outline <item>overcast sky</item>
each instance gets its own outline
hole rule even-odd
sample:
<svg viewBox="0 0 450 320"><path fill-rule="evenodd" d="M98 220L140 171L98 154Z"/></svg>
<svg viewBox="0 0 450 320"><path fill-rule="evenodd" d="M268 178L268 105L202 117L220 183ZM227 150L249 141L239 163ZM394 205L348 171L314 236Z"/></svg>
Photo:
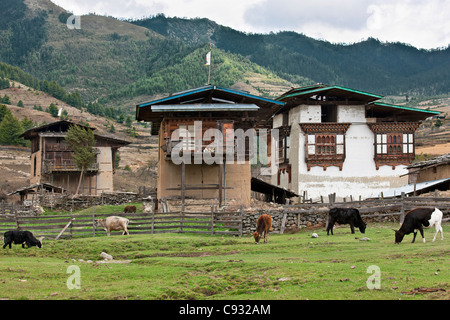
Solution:
<svg viewBox="0 0 450 320"><path fill-rule="evenodd" d="M450 44L450 0L229 0L223 1L203 0L50 0L77 15L94 13L122 18L140 18L163 13L169 17L208 18L220 24L240 31L260 33L283 31L295 31L317 39L322 39L335 43L355 43L373 36L381 41L407 43L419 48L431 49L445 47Z"/></svg>

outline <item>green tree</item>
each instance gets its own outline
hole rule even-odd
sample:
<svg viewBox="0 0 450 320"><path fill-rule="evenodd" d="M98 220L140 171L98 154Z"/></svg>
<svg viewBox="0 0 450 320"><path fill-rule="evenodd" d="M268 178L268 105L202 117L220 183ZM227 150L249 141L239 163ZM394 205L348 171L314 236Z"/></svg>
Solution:
<svg viewBox="0 0 450 320"><path fill-rule="evenodd" d="M95 142L94 132L90 129L75 125L71 125L66 134L65 141L74 151L72 156L78 169L82 170L81 171L78 186L76 192L78 195L83 175L85 170L94 164L96 160L96 152L94 148Z"/></svg>
<svg viewBox="0 0 450 320"><path fill-rule="evenodd" d="M51 103L49 107L46 110L46 112L50 113L53 117L57 117L58 115L58 111L59 111L55 104L53 103Z"/></svg>
<svg viewBox="0 0 450 320"><path fill-rule="evenodd" d="M9 104L11 104L9 96L8 96L5 94L3 98L0 99L0 103Z"/></svg>
<svg viewBox="0 0 450 320"><path fill-rule="evenodd" d="M23 109L24 105L23 102L21 101L23 100L19 100L17 104L18 107L22 107Z"/></svg>
<svg viewBox="0 0 450 320"><path fill-rule="evenodd" d="M1 123L5 115L9 113L10 114L11 114L10 110L6 107L6 105L1 104L0 107L0 123Z"/></svg>
<svg viewBox="0 0 450 320"><path fill-rule="evenodd" d="M36 126L34 122L30 119L25 116L22 120L21 123L23 130L26 131Z"/></svg>
<svg viewBox="0 0 450 320"><path fill-rule="evenodd" d="M16 145L25 146L26 144L24 139L18 136L23 133L23 129L20 121L16 118L9 112L5 114L0 124L0 144L5 145Z"/></svg>

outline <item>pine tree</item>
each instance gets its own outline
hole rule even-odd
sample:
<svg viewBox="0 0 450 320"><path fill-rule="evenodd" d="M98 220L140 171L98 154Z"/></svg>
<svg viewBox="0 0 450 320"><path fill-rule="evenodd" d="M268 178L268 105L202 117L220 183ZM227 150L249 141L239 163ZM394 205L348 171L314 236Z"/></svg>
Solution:
<svg viewBox="0 0 450 320"><path fill-rule="evenodd" d="M24 139L19 137L23 132L23 129L20 121L16 118L9 112L5 114L0 124L0 144L5 145L16 145L25 146L26 144Z"/></svg>
<svg viewBox="0 0 450 320"><path fill-rule="evenodd" d="M57 117L58 115L58 111L59 111L55 104L53 103L51 103L49 107L46 110L46 112L50 113L53 117Z"/></svg>

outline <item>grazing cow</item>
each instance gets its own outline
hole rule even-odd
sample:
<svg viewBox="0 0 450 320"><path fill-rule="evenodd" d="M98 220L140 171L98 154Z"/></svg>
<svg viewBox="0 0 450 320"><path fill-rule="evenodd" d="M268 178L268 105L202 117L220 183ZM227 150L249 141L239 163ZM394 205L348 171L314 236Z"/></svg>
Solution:
<svg viewBox="0 0 450 320"><path fill-rule="evenodd" d="M264 243L268 243L268 239L269 231L273 231L272 224L272 219L270 215L268 214L262 214L257 220L257 225L256 230L253 234L255 241L256 245L259 241L264 233Z"/></svg>
<svg viewBox="0 0 450 320"><path fill-rule="evenodd" d="M443 230L441 225L443 214L439 209L435 208L417 208L408 212L405 217L402 225L399 230L395 230L395 243L398 244L403 240L404 235L414 232L412 243L414 244L418 229L423 239L423 243L426 243L423 232L423 227L429 228L435 225L435 233L434 237L432 241L434 242L439 231L441 232L441 240L443 240Z"/></svg>
<svg viewBox="0 0 450 320"><path fill-rule="evenodd" d="M122 234L122 235L126 234L129 235L129 233L127 229L128 223L129 225L129 220L126 218L115 216L111 216L104 219L98 219L97 218L95 227L102 227L106 232L107 230L107 235L110 236L110 232L113 231L124 230Z"/></svg>
<svg viewBox="0 0 450 320"><path fill-rule="evenodd" d="M124 213L136 213L136 206L126 206L124 209Z"/></svg>
<svg viewBox="0 0 450 320"><path fill-rule="evenodd" d="M333 236L333 227L336 222L340 224L350 224L351 232L353 235L355 232L355 227L358 227L361 233L365 234L366 224L362 219L360 215L359 210L352 208L333 208L329 210L328 218L327 235L329 235L330 229Z"/></svg>
<svg viewBox="0 0 450 320"><path fill-rule="evenodd" d="M36 246L39 248L43 247L42 246L42 242L40 241L44 238L43 237L36 239L33 234L29 231L15 230L11 230L13 231L8 231L4 233L4 242L3 249L7 247L8 245L11 250L11 245L12 243L17 244L22 244L22 248L25 248L25 243L29 249L32 246Z"/></svg>

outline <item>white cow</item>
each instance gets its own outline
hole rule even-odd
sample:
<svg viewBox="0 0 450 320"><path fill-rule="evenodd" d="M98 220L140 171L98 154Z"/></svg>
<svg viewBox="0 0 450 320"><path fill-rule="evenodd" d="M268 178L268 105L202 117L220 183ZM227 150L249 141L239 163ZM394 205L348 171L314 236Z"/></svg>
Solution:
<svg viewBox="0 0 450 320"><path fill-rule="evenodd" d="M106 232L107 230L107 235L110 236L110 232L113 231L124 230L122 234L122 235L126 234L129 235L129 233L127 229L127 227L129 223L129 219L117 216L111 216L104 219L98 219L97 218L95 227L102 227Z"/></svg>

